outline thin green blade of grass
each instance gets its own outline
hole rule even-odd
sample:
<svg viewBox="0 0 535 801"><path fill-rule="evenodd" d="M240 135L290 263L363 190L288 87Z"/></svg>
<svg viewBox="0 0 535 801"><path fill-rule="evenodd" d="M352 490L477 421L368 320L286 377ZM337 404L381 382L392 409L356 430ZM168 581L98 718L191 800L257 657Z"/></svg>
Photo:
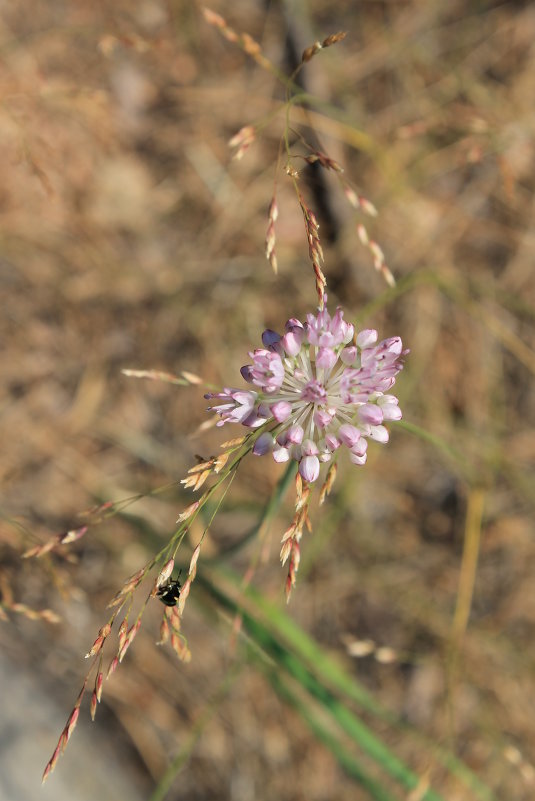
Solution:
<svg viewBox="0 0 535 801"><path fill-rule="evenodd" d="M411 735L425 740L426 746L432 749L437 760L476 794L481 801L493 801L494 797L491 791L476 775L451 753L431 743L419 732L398 720L390 711L386 709L339 663L325 652L287 613L268 601L254 587L248 587L247 595L267 618L268 622L283 639L306 663L314 673L332 689L358 704L368 712Z"/></svg>
<svg viewBox="0 0 535 801"><path fill-rule="evenodd" d="M349 735L356 745L365 753L388 775L406 789L413 790L419 785L420 779L374 735L370 729L329 689L319 680L312 673L300 658L293 653L270 632L267 626L254 617L250 612L240 608L234 600L204 574L198 573L197 579L206 591L227 611L240 616L246 633L270 658L278 667L285 670L296 682L303 689L316 700L345 733ZM443 801L442 797L434 791L429 789L421 797L421 801Z"/></svg>
<svg viewBox="0 0 535 801"><path fill-rule="evenodd" d="M294 657L292 668L300 664L306 676L309 672L315 679L318 686L323 686L327 692L337 693L343 697L343 710L347 707L348 700L358 704L362 709L399 730L423 743L424 747L430 751L438 762L474 793L480 801L496 801L493 793L466 765L445 749L431 742L418 731L398 720L394 714L387 710L338 662L326 653L286 612L270 602L256 589L249 587L246 592L246 601L253 604L252 619L262 618L259 624L265 626L283 650ZM225 569L224 576L238 588L240 579Z"/></svg>
<svg viewBox="0 0 535 801"><path fill-rule="evenodd" d="M394 796L363 767L353 754L348 751L340 741L319 718L314 712L310 703L302 699L292 690L290 686L274 668L269 669L264 662L263 669L278 696L295 709L319 742L329 749L340 766L348 776L366 790L374 801L395 801Z"/></svg>

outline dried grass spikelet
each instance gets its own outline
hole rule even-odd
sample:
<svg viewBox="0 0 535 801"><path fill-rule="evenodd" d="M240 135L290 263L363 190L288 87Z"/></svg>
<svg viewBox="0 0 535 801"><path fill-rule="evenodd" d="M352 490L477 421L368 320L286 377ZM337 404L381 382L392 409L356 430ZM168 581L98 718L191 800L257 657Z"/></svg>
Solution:
<svg viewBox="0 0 535 801"><path fill-rule="evenodd" d="M322 152L315 149L312 154L304 158L309 164L318 163L326 169L342 174L344 171L340 164Z"/></svg>
<svg viewBox="0 0 535 801"><path fill-rule="evenodd" d="M187 488L191 488L195 491L202 486L210 475L214 467L214 459L196 465L188 470L188 477L180 481Z"/></svg>
<svg viewBox="0 0 535 801"><path fill-rule="evenodd" d="M374 267L383 277L387 284L391 287L395 286L396 283L393 275L385 262L385 257L383 251L375 240L369 238L367 231L364 225L360 223L357 226L357 231L361 244L369 250L372 255Z"/></svg>
<svg viewBox="0 0 535 801"><path fill-rule="evenodd" d="M62 534L56 535L42 545L33 547L22 554L22 558L38 557L38 558L58 547L58 546L71 543L81 538L88 531L88 526L84 526L77 529L74 529Z"/></svg>
<svg viewBox="0 0 535 801"><path fill-rule="evenodd" d="M222 442L221 448L233 449L239 446L244 442L246 436L241 436L243 437L234 438L223 443Z"/></svg>
<svg viewBox="0 0 535 801"><path fill-rule="evenodd" d="M200 554L201 544L199 543L194 550L190 562L187 579L181 589L178 603L176 608L180 617L182 617L184 610L186 601L189 595L191 585L195 578L197 570L197 564Z"/></svg>
<svg viewBox="0 0 535 801"><path fill-rule="evenodd" d="M146 565L130 577L119 591L109 603L108 602L107 608L111 608L122 603L125 598L135 590L145 576L148 569Z"/></svg>
<svg viewBox="0 0 535 801"><path fill-rule="evenodd" d="M164 614L161 622L159 631L160 637L159 641L157 641L156 645L163 645L169 640L170 632L169 625L167 621L165 615L165 611L170 607L165 607Z"/></svg>
<svg viewBox="0 0 535 801"><path fill-rule="evenodd" d="M141 378L145 378L151 380L183 386L190 385L198 385L204 383L203 379L197 375L188 371L182 371L177 375L171 373L158 370L142 370L125 368L121 370L122 374L128 377Z"/></svg>
<svg viewBox="0 0 535 801"><path fill-rule="evenodd" d="M278 207L275 195L274 195L271 201L268 213L268 227L266 235L265 248L266 259L269 261L275 274L278 272L278 264L275 249L276 240L275 231L275 223L278 217Z"/></svg>
<svg viewBox="0 0 535 801"><path fill-rule="evenodd" d="M312 45L308 47L303 51L301 63L305 63L311 60L320 50L325 49L341 41L347 36L347 32L340 31L325 38L321 44L318 40Z"/></svg>
<svg viewBox="0 0 535 801"><path fill-rule="evenodd" d="M216 474L220 472L226 465L231 454L231 451L227 451L220 454L214 461L214 465L213 469Z"/></svg>
<svg viewBox="0 0 535 801"><path fill-rule="evenodd" d="M54 624L61 622L61 617L51 610L50 609L36 610L31 608L24 604L18 602L10 604L6 603L5 598L2 601L2 606L7 609L15 613L20 614L28 619L34 621L41 620ZM3 619L8 620L7 616Z"/></svg>
<svg viewBox="0 0 535 801"><path fill-rule="evenodd" d="M156 580L156 588L160 587L163 584L169 579L172 574L174 568L175 562L174 558L169 559L161 570Z"/></svg>
<svg viewBox="0 0 535 801"><path fill-rule="evenodd" d="M230 148L235 148L235 151L232 157L235 160L241 160L246 151L255 140L256 136L256 132L254 127L250 125L246 125L239 130L229 141L228 144Z"/></svg>
<svg viewBox="0 0 535 801"><path fill-rule="evenodd" d="M297 473L296 482L296 495L295 514L291 524L282 537L282 546L280 554L281 561L283 565L288 561L288 574L285 585L286 600L289 601L292 589L295 585L300 561L300 542L304 527L311 532L311 525L308 510L310 487L302 479Z"/></svg>
<svg viewBox="0 0 535 801"><path fill-rule="evenodd" d="M323 310L326 284L327 284L325 276L322 270L321 264L324 260L323 252L320 241L319 234L319 225L316 217L314 213L307 205L301 193L298 193L298 198L303 215L306 233L309 246L309 256L313 266L316 282L316 289L318 296L319 304L319 308Z"/></svg>
<svg viewBox="0 0 535 801"><path fill-rule="evenodd" d="M164 613L160 629L160 641L158 644L170 643L180 661L185 662L191 661L191 654L185 638L181 632L181 616L177 607L166 607Z"/></svg>
<svg viewBox="0 0 535 801"><path fill-rule="evenodd" d="M273 65L262 53L260 44L252 37L247 33L239 33L231 27L221 15L207 7L203 7L202 12L206 22L219 30L222 36L232 43L237 45L261 67L273 72Z"/></svg>
<svg viewBox="0 0 535 801"><path fill-rule="evenodd" d="M333 462L329 468L327 473L326 478L320 490L319 505L323 504L326 498L330 493L333 485L335 481L337 474L337 463Z"/></svg>

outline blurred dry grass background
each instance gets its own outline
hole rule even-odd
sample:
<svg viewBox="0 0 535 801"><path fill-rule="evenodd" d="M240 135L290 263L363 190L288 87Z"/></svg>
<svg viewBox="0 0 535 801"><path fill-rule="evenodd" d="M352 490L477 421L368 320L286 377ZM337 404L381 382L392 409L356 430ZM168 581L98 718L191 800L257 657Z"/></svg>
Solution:
<svg viewBox="0 0 535 801"><path fill-rule="evenodd" d="M306 68L308 87L332 108L315 107L312 119L323 147L381 211L369 231L381 244L399 284L388 294L356 236L354 214L331 183L322 189L330 219L320 219L331 299L385 336L401 334L411 353L398 387L406 420L422 426L464 455L465 468L431 444L397 427L387 448L373 447L366 469L343 468L329 504L314 513L314 533L303 542L304 562L289 612L328 651L338 656L389 707L439 743L448 743L503 799L531 799L535 789L534 584L535 392L534 162L535 6L518 2L334 2L217 4L235 27L253 35L276 65L286 65L288 28L300 48L341 29L349 31L345 42L316 57ZM12 659L38 668L42 685L53 689L68 713L83 674L81 658L93 640L111 594L164 542L188 496L179 489L142 501L95 530L54 563L20 563L20 550L78 523L78 513L94 503L149 490L182 477L196 455L216 452L216 435L190 436L206 415L200 391L126 379L122 367L194 371L217 384L232 384L264 327L280 328L289 315L300 317L316 303L300 211L283 174L279 175L278 277L272 276L263 254L267 208L271 199L281 119L270 124L240 162L229 162L228 140L238 129L268 113L282 98L277 82L204 23L198 7L181 0L75 4L21 0L0 10L0 142L1 454L2 514L0 552L2 576L18 601L59 611L65 622L55 628L12 616L0 629L1 647ZM253 667L244 666L205 730L173 791L173 799L352 799L364 797ZM129 740L136 775L158 779L212 698L230 657L228 628L195 603L194 592L184 622L194 661L185 667L154 645L158 622L154 608L120 671L108 684L99 726L109 726ZM251 461L217 520L204 554L215 555L252 525L280 472L268 459ZM272 528L272 552L255 579L269 597L284 602L277 543L291 513L290 504ZM480 553L471 612L458 591L465 530ZM356 640L394 649L394 661L349 656ZM417 771L426 772L425 759L403 739L389 742ZM471 797L436 771L432 783L452 800ZM303 170L303 188L314 209L314 176ZM255 544L231 562L243 572ZM59 732L50 732L36 781Z"/></svg>

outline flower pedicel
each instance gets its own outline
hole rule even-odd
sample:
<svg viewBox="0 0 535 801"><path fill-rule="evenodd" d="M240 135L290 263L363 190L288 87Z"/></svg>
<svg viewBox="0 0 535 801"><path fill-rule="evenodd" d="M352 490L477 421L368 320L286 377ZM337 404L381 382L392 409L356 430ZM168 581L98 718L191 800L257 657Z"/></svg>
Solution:
<svg viewBox="0 0 535 801"><path fill-rule="evenodd" d="M403 364L404 351L400 337L392 337L377 343L377 331L368 328L355 335L354 326L343 319L343 312L339 307L332 318L325 307L316 314L309 313L305 324L294 318L287 321L283 336L268 329L261 335L264 347L250 352L252 363L240 368L243 377L255 390L226 388L221 392L204 395L208 399L216 399L218 404L208 408L220 414L219 426L232 422L253 428L265 425L267 430L260 434L252 450L255 455L272 454L275 461L282 463L294 458L299 464L299 473L306 482L315 482L319 475L321 462L328 462L343 444L348 448L351 461L359 466L366 462L368 438L383 443L388 442L389 434L383 423L402 419L397 397L389 393Z"/></svg>

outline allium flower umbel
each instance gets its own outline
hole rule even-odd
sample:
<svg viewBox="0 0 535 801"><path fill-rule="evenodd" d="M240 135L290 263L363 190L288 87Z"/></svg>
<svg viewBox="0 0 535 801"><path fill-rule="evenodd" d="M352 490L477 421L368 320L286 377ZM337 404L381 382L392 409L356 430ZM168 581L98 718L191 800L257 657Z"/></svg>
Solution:
<svg viewBox="0 0 535 801"><path fill-rule="evenodd" d="M385 444L390 436L383 423L402 419L397 397L389 393L403 364L404 351L400 337L392 337L377 343L377 332L369 328L355 335L354 326L343 320L343 312L339 307L332 318L325 307L316 314L309 313L305 324L294 318L287 321L283 336L271 330L264 331L262 338L264 346L249 353L252 363L241 368L242 377L255 388L250 391L226 387L222 392L205 395L206 399L217 399L218 404L209 408L220 415L219 427L228 422L240 423L249 428L266 427L255 442L253 453L257 455L271 453L276 462L297 461L302 478L310 483L318 479L321 462L328 462L341 446L345 446L353 463L360 466L366 462L368 438Z"/></svg>

